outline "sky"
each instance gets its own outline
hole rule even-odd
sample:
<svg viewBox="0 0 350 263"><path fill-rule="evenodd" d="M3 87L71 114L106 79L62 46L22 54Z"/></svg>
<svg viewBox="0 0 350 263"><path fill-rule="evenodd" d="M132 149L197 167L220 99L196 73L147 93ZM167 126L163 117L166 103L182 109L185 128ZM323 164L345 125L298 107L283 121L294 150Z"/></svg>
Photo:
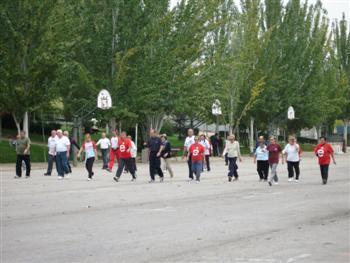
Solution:
<svg viewBox="0 0 350 263"><path fill-rule="evenodd" d="M344 11L345 15L345 16L348 21L350 20L350 0L321 0L322 3L324 8L328 11L328 16L331 21L333 21L336 19L340 20L342 18L342 14ZM174 6L179 1L177 0L171 0L171 6ZM308 0L309 4L313 4L317 2L317 0ZM239 2L239 0L235 1Z"/></svg>

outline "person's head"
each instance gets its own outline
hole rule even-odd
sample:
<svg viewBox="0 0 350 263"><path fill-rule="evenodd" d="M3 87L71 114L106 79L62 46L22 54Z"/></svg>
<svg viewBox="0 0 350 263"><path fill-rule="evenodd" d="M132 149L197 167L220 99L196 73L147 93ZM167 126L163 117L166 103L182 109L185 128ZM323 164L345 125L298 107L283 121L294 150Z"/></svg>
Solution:
<svg viewBox="0 0 350 263"><path fill-rule="evenodd" d="M124 139L128 138L127 137L127 134L124 130L121 134L121 138Z"/></svg>
<svg viewBox="0 0 350 263"><path fill-rule="evenodd" d="M156 133L155 129L150 129L149 134L150 137L156 137Z"/></svg>
<svg viewBox="0 0 350 263"><path fill-rule="evenodd" d="M259 144L264 144L265 143L265 139L264 136L259 136L258 139Z"/></svg>
<svg viewBox="0 0 350 263"><path fill-rule="evenodd" d="M64 131L63 134L64 136L68 137L69 136L69 132L68 131Z"/></svg>
<svg viewBox="0 0 350 263"><path fill-rule="evenodd" d="M85 136L85 140L86 142L90 142L91 140L91 135L88 133L86 133Z"/></svg>
<svg viewBox="0 0 350 263"><path fill-rule="evenodd" d="M56 135L56 130L52 130L51 133L51 137L55 137Z"/></svg>
<svg viewBox="0 0 350 263"><path fill-rule="evenodd" d="M115 132L115 136L118 136L119 135L119 131L117 129L113 132Z"/></svg>
<svg viewBox="0 0 350 263"><path fill-rule="evenodd" d="M289 136L288 140L289 144L294 145L296 141L295 136Z"/></svg>
<svg viewBox="0 0 350 263"><path fill-rule="evenodd" d="M195 143L198 143L199 141L199 136L195 136L194 139Z"/></svg>
<svg viewBox="0 0 350 263"><path fill-rule="evenodd" d="M167 139L167 135L166 134L162 134L160 138L161 138L162 142L165 142Z"/></svg>
<svg viewBox="0 0 350 263"><path fill-rule="evenodd" d="M193 129L189 128L191 129L188 129L187 133L189 137L192 137L194 133Z"/></svg>
<svg viewBox="0 0 350 263"><path fill-rule="evenodd" d="M230 142L234 142L235 138L235 135L233 134L229 136L228 135L228 139Z"/></svg>
<svg viewBox="0 0 350 263"><path fill-rule="evenodd" d="M25 138L25 134L26 134L24 130L21 130L19 135L21 139Z"/></svg>
<svg viewBox="0 0 350 263"><path fill-rule="evenodd" d="M276 140L274 136L270 136L269 140L270 144L275 144L276 142Z"/></svg>
<svg viewBox="0 0 350 263"><path fill-rule="evenodd" d="M325 136L321 136L320 138L320 142L321 144L325 144L327 142L327 138Z"/></svg>
<svg viewBox="0 0 350 263"><path fill-rule="evenodd" d="M102 131L101 136L103 139L106 138L106 134L107 133L103 132Z"/></svg>
<svg viewBox="0 0 350 263"><path fill-rule="evenodd" d="M203 134L200 135L200 140L203 140L203 142L206 138L207 137Z"/></svg>
<svg viewBox="0 0 350 263"><path fill-rule="evenodd" d="M132 140L132 136L128 135L127 138L130 140Z"/></svg>
<svg viewBox="0 0 350 263"><path fill-rule="evenodd" d="M56 132L58 137L60 138L64 135L63 134L61 129L58 129L57 132Z"/></svg>

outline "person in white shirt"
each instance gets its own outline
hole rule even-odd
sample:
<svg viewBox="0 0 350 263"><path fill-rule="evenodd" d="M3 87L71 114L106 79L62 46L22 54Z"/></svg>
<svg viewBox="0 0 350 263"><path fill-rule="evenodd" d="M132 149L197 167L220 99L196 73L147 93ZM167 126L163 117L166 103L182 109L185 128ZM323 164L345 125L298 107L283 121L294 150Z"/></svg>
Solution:
<svg viewBox="0 0 350 263"><path fill-rule="evenodd" d="M63 179L65 173L69 173L68 162L69 155L70 149L70 142L68 137L64 136L63 135L62 130L57 130L57 138L55 147L56 157L56 168L58 173L58 177L59 179Z"/></svg>
<svg viewBox="0 0 350 263"><path fill-rule="evenodd" d="M205 149L205 162L207 170L208 171L212 170L210 168L210 155L211 145L209 141L203 133L200 137L200 141L199 142Z"/></svg>
<svg viewBox="0 0 350 263"><path fill-rule="evenodd" d="M194 145L195 140L194 140L195 138L193 129L188 129L188 133L187 131L188 136L186 137L184 145L184 149L182 159L184 159L186 155L187 156L188 152L189 148L193 143ZM190 155L188 155L189 156L187 160L188 164L189 174L189 179L192 180L193 180L192 162L192 156Z"/></svg>
<svg viewBox="0 0 350 263"><path fill-rule="evenodd" d="M225 148L222 155L223 157L228 159L229 165L228 181L231 182L234 176L234 180L238 180L238 175L237 168L238 170L237 161L237 157L241 163L242 159L241 158L240 146L239 142L235 140L235 135L231 135L227 137L229 138L226 142Z"/></svg>
<svg viewBox="0 0 350 263"><path fill-rule="evenodd" d="M112 171L114 164L116 158L118 163L119 163L119 155L118 151L119 145L118 143L119 139L118 134L118 130L116 130L112 132L112 136L110 140L111 145L110 150L109 157L109 161L108 168L106 169L108 172L112 172Z"/></svg>
<svg viewBox="0 0 350 263"><path fill-rule="evenodd" d="M101 133L101 137L98 141L96 145L101 147L100 148L103 162L103 166L102 169L107 169L108 167L108 151L111 145L110 139L106 137L106 133L104 132Z"/></svg>
<svg viewBox="0 0 350 263"><path fill-rule="evenodd" d="M132 159L132 163L135 173L135 177L136 175L137 168L136 164L137 150L137 148L135 143L132 139L132 136L131 137L130 135L126 137L131 141L131 149L130 151Z"/></svg>
<svg viewBox="0 0 350 263"><path fill-rule="evenodd" d="M48 139L48 163L47 172L43 175L47 176L51 176L53 165L54 161L55 163L56 155L56 149L55 151L56 145L57 136L56 134L56 130L52 130L51 133L51 135Z"/></svg>
<svg viewBox="0 0 350 263"><path fill-rule="evenodd" d="M282 156L282 163L283 165L285 159L287 161L288 175L289 178L288 181L293 181L294 173L295 170L295 182L299 181L300 170L299 165L300 161L301 149L300 145L296 143L296 138L293 136L289 136L289 143L287 144L282 152L284 156Z"/></svg>

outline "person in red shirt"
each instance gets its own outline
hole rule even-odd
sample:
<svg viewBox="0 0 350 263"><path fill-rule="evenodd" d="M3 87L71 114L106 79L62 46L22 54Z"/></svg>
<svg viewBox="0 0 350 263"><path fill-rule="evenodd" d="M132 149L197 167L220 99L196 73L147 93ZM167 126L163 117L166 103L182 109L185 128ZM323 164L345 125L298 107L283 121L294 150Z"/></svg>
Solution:
<svg viewBox="0 0 350 263"><path fill-rule="evenodd" d="M269 151L269 156L268 160L270 167L271 170L269 179L268 180L269 185L272 186L272 183L277 184L278 184L277 168L282 151L282 149L280 145L276 143L276 140L274 136L271 136L269 145L267 147L268 153Z"/></svg>
<svg viewBox="0 0 350 263"><path fill-rule="evenodd" d="M132 176L132 181L136 181L135 169L134 168L131 154L132 146L131 140L127 138L127 136L126 132L122 132L119 141L118 140L119 149L120 155L119 153L120 162L117 170L116 175L113 179L117 182L118 182L125 166Z"/></svg>
<svg viewBox="0 0 350 263"><path fill-rule="evenodd" d="M329 165L332 157L332 159L334 164L336 164L335 158L334 155L334 151L331 145L327 143L327 141L326 137L320 137L320 143L315 147L314 152L318 158L323 184L327 184L328 177L328 173Z"/></svg>
<svg viewBox="0 0 350 263"><path fill-rule="evenodd" d="M200 176L202 171L203 161L205 150L205 149L202 144L199 143L199 137L195 135L194 142L189 148L188 154L187 157L189 159L191 155L192 163L192 170L196 176L196 182L199 183L200 181ZM194 179L190 179L191 182Z"/></svg>

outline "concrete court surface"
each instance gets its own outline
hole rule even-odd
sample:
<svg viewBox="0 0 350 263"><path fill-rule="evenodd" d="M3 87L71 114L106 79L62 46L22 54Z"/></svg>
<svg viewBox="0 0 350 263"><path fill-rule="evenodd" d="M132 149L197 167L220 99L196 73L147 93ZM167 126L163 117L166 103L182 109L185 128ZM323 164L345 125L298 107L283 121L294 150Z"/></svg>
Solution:
<svg viewBox="0 0 350 263"><path fill-rule="evenodd" d="M45 164L34 165L31 179L14 179L14 166L1 164L1 262L180 262L266 262L270 263L315 262L350 262L349 215L349 155L337 156L337 166L331 165L329 185L321 185L321 178L316 159L306 154L301 163L301 179L299 183L287 181L286 165L279 165L280 185L270 187L265 183L259 182L255 167L250 157L245 157L239 165L240 181L227 183L226 170L222 159L212 159L212 172L204 173L200 184L186 182L188 166L182 161L172 162L176 176L171 181L167 175L165 183L148 184L148 165L138 164L138 180L134 183L130 182L130 175L124 173L120 182L116 184L112 179L112 175L100 169L100 161L95 166L95 180L88 182L83 164L74 169L72 178L58 181L56 176L44 177Z"/></svg>

